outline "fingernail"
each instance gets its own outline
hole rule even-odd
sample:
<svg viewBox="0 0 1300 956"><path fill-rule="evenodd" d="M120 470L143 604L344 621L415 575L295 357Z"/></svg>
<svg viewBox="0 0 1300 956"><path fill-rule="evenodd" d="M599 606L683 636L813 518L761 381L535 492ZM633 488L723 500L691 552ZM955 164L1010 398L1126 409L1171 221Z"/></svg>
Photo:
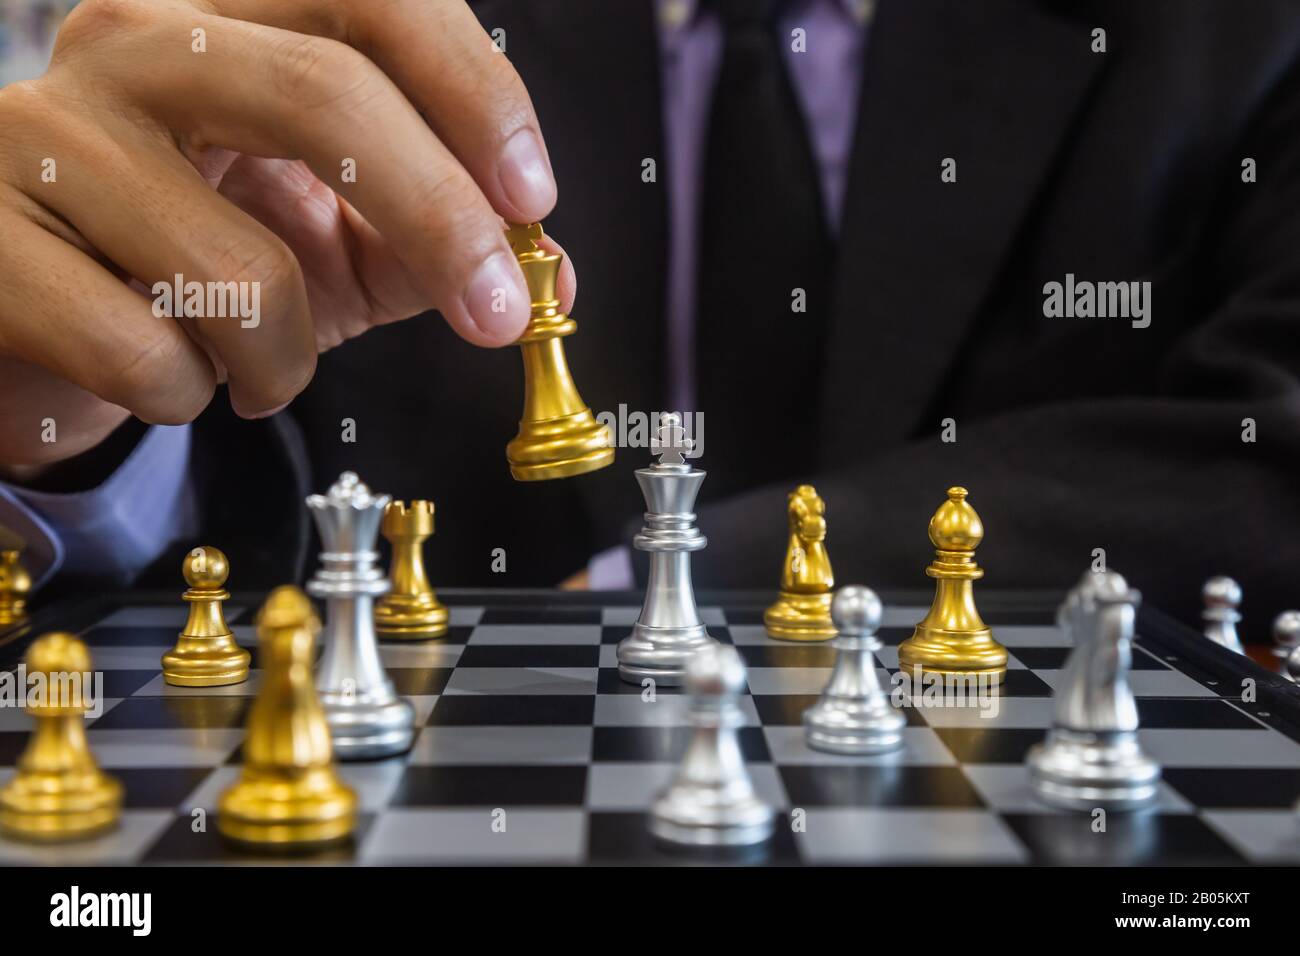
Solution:
<svg viewBox="0 0 1300 956"><path fill-rule="evenodd" d="M521 334L530 310L529 294L518 264L514 257L503 251L491 255L479 268L470 282L464 297L464 304L471 320L487 336L504 344L513 341Z"/></svg>
<svg viewBox="0 0 1300 956"><path fill-rule="evenodd" d="M536 221L546 216L556 204L557 192L554 176L537 134L529 127L516 132L507 142L503 150L499 167L500 180L507 198L526 221Z"/></svg>
<svg viewBox="0 0 1300 956"><path fill-rule="evenodd" d="M256 420L270 417L287 408L290 403L286 402L277 407L247 416L250 420Z"/></svg>

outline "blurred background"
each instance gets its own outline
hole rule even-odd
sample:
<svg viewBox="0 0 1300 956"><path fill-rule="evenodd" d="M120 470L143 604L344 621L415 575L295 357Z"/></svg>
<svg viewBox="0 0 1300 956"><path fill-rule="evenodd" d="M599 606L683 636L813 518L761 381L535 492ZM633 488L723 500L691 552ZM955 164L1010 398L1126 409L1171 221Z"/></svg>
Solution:
<svg viewBox="0 0 1300 956"><path fill-rule="evenodd" d="M77 0L0 0L0 85L39 76L45 70L57 31L63 19L76 4Z"/></svg>

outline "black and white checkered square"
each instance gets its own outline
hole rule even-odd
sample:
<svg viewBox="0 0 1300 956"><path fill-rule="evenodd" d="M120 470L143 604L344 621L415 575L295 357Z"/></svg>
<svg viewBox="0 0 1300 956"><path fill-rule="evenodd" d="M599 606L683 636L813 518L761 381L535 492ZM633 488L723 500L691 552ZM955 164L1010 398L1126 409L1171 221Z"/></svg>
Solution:
<svg viewBox="0 0 1300 956"><path fill-rule="evenodd" d="M686 856L653 844L645 827L645 811L671 777L689 738L688 699L672 688L649 693L617 676L615 646L638 615L630 603L605 606L564 596L544 599L504 593L500 602L484 592L452 600L452 631L438 643L383 643L380 653L398 690L414 703L421 729L410 753L390 760L340 765L341 776L361 795L362 822L351 844L310 860L382 864L495 863L1019 863L1147 864L1193 862L1300 862L1300 841L1291 807L1300 791L1300 748L1292 719L1241 701L1239 675L1209 672L1182 660L1177 648L1138 641L1130 680L1139 702L1142 744L1166 768L1158 803L1140 814L1112 814L1100 833L1091 816L1049 809L1031 795L1022 759L1051 724L1051 698L1069 650L1049 600L984 614L1013 657L995 709L905 703L904 748L882 757L842 757L808 749L800 721L827 681L835 653L829 645L777 643L764 634L759 604L711 604L701 609L712 634L737 646L749 669L740 744L758 791L779 810L777 835L768 847L720 857ZM185 621L185 608L125 602L83 632L105 681L103 712L89 722L88 739L102 765L124 782L126 800L123 824L115 833L89 843L51 848L0 841L0 863L223 863L256 859L218 838L214 814L219 794L238 777L244 721L261 679L256 667L245 685L203 689L169 687L160 679L159 660ZM925 608L889 605L877 664L886 687L897 668L897 647ZM31 721L20 709L0 709L0 783L10 778ZM251 625L234 626L239 643L256 650ZM251 620L251 606L231 609L231 621Z"/></svg>

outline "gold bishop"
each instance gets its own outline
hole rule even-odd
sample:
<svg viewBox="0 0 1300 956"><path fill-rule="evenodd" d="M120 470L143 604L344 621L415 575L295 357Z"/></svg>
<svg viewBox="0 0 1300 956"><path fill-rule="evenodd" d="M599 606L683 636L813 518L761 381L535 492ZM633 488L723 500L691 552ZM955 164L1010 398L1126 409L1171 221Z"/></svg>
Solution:
<svg viewBox="0 0 1300 956"><path fill-rule="evenodd" d="M812 485L800 485L787 497L788 543L778 598L764 613L764 622L769 636L777 639L803 641L821 641L836 636L830 612L834 579L825 543L826 526L824 502Z"/></svg>
<svg viewBox="0 0 1300 956"><path fill-rule="evenodd" d="M1008 658L1007 651L994 638L975 607L973 583L985 574L975 562L975 551L982 540L984 532L979 516L967 500L968 491L961 487L948 488L947 498L929 522L929 537L936 550L936 557L925 573L936 581L936 591L930 611L899 648L900 669L916 676L929 672L951 675L982 675L995 682L1004 678Z"/></svg>
<svg viewBox="0 0 1300 956"><path fill-rule="evenodd" d="M544 235L539 223L509 226L506 235L523 271L531 300L531 319L518 341L522 353L525 379L523 413L517 435L506 447L512 477L522 482L567 477L593 471L611 464L614 458L613 442L608 428L598 423L576 389L567 363L562 340L576 330L576 322L561 311L556 286L562 255L546 253L538 244Z"/></svg>
<svg viewBox="0 0 1300 956"><path fill-rule="evenodd" d="M259 650L263 683L249 713L240 779L219 798L218 829L226 837L246 844L273 849L307 849L349 838L355 825L357 799L355 793L340 781L335 771L329 729L314 686L312 672L314 644L320 624L306 595L296 587L283 586L270 593L258 616Z"/></svg>

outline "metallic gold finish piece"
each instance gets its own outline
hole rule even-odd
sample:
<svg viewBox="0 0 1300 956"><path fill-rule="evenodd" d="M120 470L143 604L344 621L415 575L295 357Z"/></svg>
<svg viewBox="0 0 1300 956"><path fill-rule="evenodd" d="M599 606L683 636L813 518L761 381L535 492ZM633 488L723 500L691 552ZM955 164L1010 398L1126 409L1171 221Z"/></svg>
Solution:
<svg viewBox="0 0 1300 956"><path fill-rule="evenodd" d="M165 683L177 686L221 686L241 683L248 678L251 654L237 645L224 617L221 604L231 596L224 586L229 574L229 563L224 553L214 547L202 546L189 551L183 563L183 575L189 587L181 597L191 605L188 620L175 646L161 658Z"/></svg>
<svg viewBox="0 0 1300 956"><path fill-rule="evenodd" d="M386 505L380 531L392 547L392 562L390 572L392 590L377 602L374 615L377 634L389 639L424 640L442 637L447 633L449 614L447 609L438 599L428 579L423 562L423 544L435 531L433 501L417 500L408 505L397 500Z"/></svg>
<svg viewBox="0 0 1300 956"><path fill-rule="evenodd" d="M16 546L10 549L8 537L1 543L6 546L0 550L0 628L26 621L26 606L32 587L32 578L21 562L22 541L14 536Z"/></svg>
<svg viewBox="0 0 1300 956"><path fill-rule="evenodd" d="M968 491L960 487L952 487L947 491L948 499L936 512L929 523L929 537L936 549L936 559L926 568L926 575L936 579L936 593L928 614L915 628L912 636L901 644L899 650L900 668L919 676L922 671L956 675L984 675L988 680L999 681L1005 676L1008 652L993 639L991 631L982 620L974 603L973 583L985 573L975 562L974 554L983 537L983 527L978 515L966 499Z"/></svg>
<svg viewBox="0 0 1300 956"><path fill-rule="evenodd" d="M825 504L813 486L804 484L797 487L788 497L789 538L778 598L764 613L764 622L769 636L776 639L798 641L822 641L834 637L837 632L831 617L832 592L834 581L828 554L824 542L826 533Z"/></svg>
<svg viewBox="0 0 1300 956"><path fill-rule="evenodd" d="M544 234L539 223L509 226L506 235L524 273L532 305L531 319L518 342L521 348L525 378L524 409L518 433L505 449L513 477L521 482L567 477L593 471L613 463L614 456L613 440L608 428L598 423L578 393L567 364L562 339L576 331L576 323L560 310L555 290L562 255L545 253L537 244Z"/></svg>
<svg viewBox="0 0 1300 956"><path fill-rule="evenodd" d="M338 778L333 762L330 732L314 686L312 673L314 642L321 625L306 595L294 586L281 586L269 595L257 618L263 684L250 711L243 751L244 762L240 779L219 798L218 829L227 838L268 849L309 849L350 837L356 823L357 795Z"/></svg>
<svg viewBox="0 0 1300 956"><path fill-rule="evenodd" d="M31 739L18 761L15 776L0 793L0 831L8 837L37 842L72 841L91 837L114 828L119 822L123 790L121 784L100 769L90 751L85 730L86 682L93 680L91 657L85 644L71 633L55 632L41 636L31 646L25 659L29 681L37 674L44 675L44 692L36 704L27 706L37 725Z"/></svg>

